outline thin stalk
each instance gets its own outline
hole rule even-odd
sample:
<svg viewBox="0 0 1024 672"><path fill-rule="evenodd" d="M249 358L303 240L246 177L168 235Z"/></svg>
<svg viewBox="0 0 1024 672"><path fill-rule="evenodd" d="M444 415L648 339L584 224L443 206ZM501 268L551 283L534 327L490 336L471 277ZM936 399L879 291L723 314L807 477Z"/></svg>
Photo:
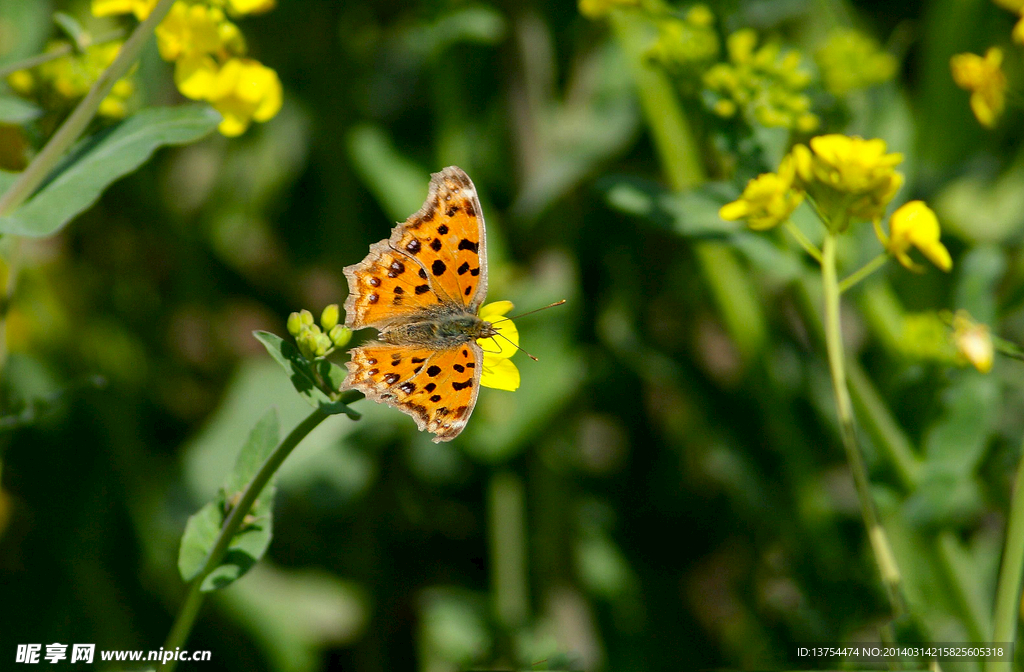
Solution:
<svg viewBox="0 0 1024 672"><path fill-rule="evenodd" d="M786 230L792 235L806 252L820 264L822 260L821 252L796 224L787 219L785 223Z"/></svg>
<svg viewBox="0 0 1024 672"><path fill-rule="evenodd" d="M651 25L636 13L628 10L613 10L610 15L610 25L629 63L641 106L654 148L668 183L675 192L695 188L708 179L701 160L700 147L688 121L675 87L665 73L650 65L645 57ZM753 285L732 249L722 242L694 241L692 250L726 328L745 360L755 357L766 338L767 328L763 308Z"/></svg>
<svg viewBox="0 0 1024 672"><path fill-rule="evenodd" d="M329 416L317 408L287 435L267 458L228 516L216 541L200 573L191 581L188 593L165 642L164 650L173 650L184 645L189 635L204 599L201 587L207 576L219 566L232 540L240 528L256 499L290 453L309 433ZM171 660L162 664L160 669L166 672L174 671L177 661Z"/></svg>
<svg viewBox="0 0 1024 672"><path fill-rule="evenodd" d="M491 475L488 495L488 531L492 571L491 580L495 615L499 623L510 632L521 625L528 619L529 605L529 591L528 587L524 490L521 480L512 472L502 472Z"/></svg>
<svg viewBox="0 0 1024 672"><path fill-rule="evenodd" d="M175 0L159 0L150 15L137 26L121 48L116 58L99 77L89 91L39 153L0 199L0 217L8 215L25 201L47 177L65 153L78 138L93 118L100 104L118 80L124 76L137 59L156 26L166 15Z"/></svg>
<svg viewBox="0 0 1024 672"><path fill-rule="evenodd" d="M843 293L884 265L888 258L888 254L883 252L878 255L859 269L848 276L839 283L839 292Z"/></svg>
<svg viewBox="0 0 1024 672"><path fill-rule="evenodd" d="M846 379L844 350L842 341L840 315L840 294L836 268L836 234L830 231L826 235L822 248L822 276L825 313L824 326L827 353L843 446L851 469L864 522L879 571L887 592L895 617L901 616L906 611L902 593L902 579L887 535L879 520L874 504L866 466L857 444L852 405Z"/></svg>
<svg viewBox="0 0 1024 672"><path fill-rule="evenodd" d="M1024 458L1019 462L1011 497L1010 512L1005 544L996 592L996 602L994 614L993 642L1015 642L1016 638L1021 598L1022 576L1024 572ZM1010 669L1011 664L990 662L987 666L987 670Z"/></svg>
<svg viewBox="0 0 1024 672"><path fill-rule="evenodd" d="M0 79L5 78L13 72L30 69L65 56L69 55L79 49L120 39L124 34L124 30L116 30L104 34L93 39L87 40L85 44L75 45L69 42L62 44L51 51L43 53L15 62L0 67Z"/></svg>

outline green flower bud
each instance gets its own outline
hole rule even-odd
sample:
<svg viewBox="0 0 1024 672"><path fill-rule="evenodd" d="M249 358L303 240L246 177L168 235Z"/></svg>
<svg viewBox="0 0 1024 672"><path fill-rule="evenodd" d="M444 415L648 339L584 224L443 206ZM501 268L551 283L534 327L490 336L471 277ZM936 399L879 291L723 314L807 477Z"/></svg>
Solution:
<svg viewBox="0 0 1024 672"><path fill-rule="evenodd" d="M348 344L351 339L353 331L339 324L333 327L328 334L335 347L341 348Z"/></svg>
<svg viewBox="0 0 1024 672"><path fill-rule="evenodd" d="M315 336L321 335L322 331L319 326L315 324L311 324L304 330L311 333Z"/></svg>
<svg viewBox="0 0 1024 672"><path fill-rule="evenodd" d="M315 359L316 355L316 336L309 331L304 331L296 338L296 342L301 354L307 359L310 360Z"/></svg>
<svg viewBox="0 0 1024 672"><path fill-rule="evenodd" d="M292 312L289 316L287 322L287 330L293 337L297 337L302 331L303 325L301 315L297 312Z"/></svg>
<svg viewBox="0 0 1024 672"><path fill-rule="evenodd" d="M314 325L314 319L312 314L309 310L303 309L300 313L301 322L305 326L310 326Z"/></svg>
<svg viewBox="0 0 1024 672"><path fill-rule="evenodd" d="M323 357L332 347L332 342L328 335L321 333L316 338L316 357Z"/></svg>
<svg viewBox="0 0 1024 672"><path fill-rule="evenodd" d="M339 319L339 308L338 304L329 304L323 311L321 317L321 325L324 331L330 332L338 323Z"/></svg>

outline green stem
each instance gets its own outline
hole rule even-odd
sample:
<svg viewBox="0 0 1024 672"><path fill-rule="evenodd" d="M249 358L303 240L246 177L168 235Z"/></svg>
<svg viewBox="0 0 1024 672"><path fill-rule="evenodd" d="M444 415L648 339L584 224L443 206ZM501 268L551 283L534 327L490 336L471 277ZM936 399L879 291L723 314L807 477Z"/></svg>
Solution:
<svg viewBox="0 0 1024 672"><path fill-rule="evenodd" d="M13 72L30 69L73 53L78 49L97 44L101 44L119 39L124 35L124 30L116 30L104 34L94 39L90 39L83 45L74 45L70 42L62 44L50 51L43 53L0 67L0 79L4 79Z"/></svg>
<svg viewBox="0 0 1024 672"><path fill-rule="evenodd" d="M290 453L309 433L329 416L317 408L287 435L267 458L228 516L214 545L201 571L191 581L188 593L165 642L164 650L172 650L185 644L204 599L204 594L200 589L207 576L219 566L230 544L259 495ZM172 660L162 664L160 669L166 672L174 670L177 661Z"/></svg>
<svg viewBox="0 0 1024 672"><path fill-rule="evenodd" d="M825 237L822 248L822 276L825 313L824 326L827 353L843 446L851 469L864 522L879 571L887 592L895 617L901 616L905 611L902 589L902 581L888 537L878 518L873 499L866 466L857 444L852 404L846 380L844 351L841 332L840 309L840 294L836 268L836 234L830 230Z"/></svg>
<svg viewBox="0 0 1024 672"><path fill-rule="evenodd" d="M996 604L994 614L993 642L1015 642L1016 638L1021 598L1022 575L1024 575L1024 457L1019 463L1011 497L1010 512L1005 544L996 592ZM1010 665L1005 663L989 663L988 670L1010 669Z"/></svg>
<svg viewBox="0 0 1024 672"><path fill-rule="evenodd" d="M792 220L787 219L785 223L786 230L792 235L806 252L820 264L822 260L821 252Z"/></svg>
<svg viewBox="0 0 1024 672"><path fill-rule="evenodd" d="M89 91L39 153L0 199L0 217L8 215L24 202L47 177L65 153L78 138L93 118L101 102L109 93L115 83L125 75L136 60L158 24L168 12L175 0L160 0L147 19L139 24L122 46L116 58L99 77Z"/></svg>
<svg viewBox="0 0 1024 672"><path fill-rule="evenodd" d="M878 255L859 269L844 279L839 284L839 292L843 293L884 265L888 258L888 254L883 252Z"/></svg>
<svg viewBox="0 0 1024 672"><path fill-rule="evenodd" d="M700 149L671 79L662 71L648 63L645 56L651 33L650 21L633 10L612 10L609 17L611 26L629 64L654 149L670 186L676 192L696 187L707 179L701 159ZM745 360L751 360L762 347L767 333L766 320L758 294L733 250L724 243L696 240L693 244L694 255L728 332Z"/></svg>
<svg viewBox="0 0 1024 672"><path fill-rule="evenodd" d="M524 490L521 480L510 471L493 474L489 482L488 504L488 531L492 571L491 580L495 614L498 622L510 632L522 625L528 619L529 601L528 589Z"/></svg>

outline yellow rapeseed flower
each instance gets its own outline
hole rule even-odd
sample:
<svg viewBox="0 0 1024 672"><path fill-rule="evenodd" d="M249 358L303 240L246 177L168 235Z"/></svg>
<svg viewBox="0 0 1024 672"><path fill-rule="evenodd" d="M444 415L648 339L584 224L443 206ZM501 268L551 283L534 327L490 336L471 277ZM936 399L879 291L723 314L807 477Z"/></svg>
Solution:
<svg viewBox="0 0 1024 672"><path fill-rule="evenodd" d="M277 114L282 104L282 88L281 83L275 71L252 59L232 58L217 73L206 99L222 114L223 119L219 127L221 133L230 137L239 135L245 131L252 121L262 122L268 120Z"/></svg>
<svg viewBox="0 0 1024 672"><path fill-rule="evenodd" d="M510 360L517 350L519 342L518 331L513 322L503 317L514 307L511 301L498 301L486 305L481 308L479 316L482 320L490 322L500 336L477 340L484 353L480 383L481 386L511 391L518 389L520 382L520 374L517 367Z"/></svg>
<svg viewBox="0 0 1024 672"><path fill-rule="evenodd" d="M889 223L890 233L886 237L876 219L875 226L877 235L887 250L905 267L912 270L922 270L920 266L913 262L908 253L911 247L916 247L926 258L943 271L949 271L952 266L952 260L948 251L940 241L940 227L936 214L922 201L916 200L904 204L893 213Z"/></svg>
<svg viewBox="0 0 1024 672"><path fill-rule="evenodd" d="M132 13L141 21L148 17L158 0L92 0L91 9L93 15L99 17Z"/></svg>
<svg viewBox="0 0 1024 672"><path fill-rule="evenodd" d="M825 88L835 96L842 96L854 90L863 89L891 79L896 72L897 62L893 56L880 48L877 42L861 32L851 29L841 29L832 33L825 44L814 54Z"/></svg>
<svg viewBox="0 0 1024 672"><path fill-rule="evenodd" d="M903 183L903 175L893 169L903 160L902 153L886 153L886 143L880 139L865 140L861 138L835 134L814 137L809 141L810 148L797 144L791 153L796 169L796 183L810 195L822 213L831 218L844 218L831 223L842 226L850 217L873 220L883 216L886 207Z"/></svg>
<svg viewBox="0 0 1024 672"><path fill-rule="evenodd" d="M200 4L191 5L180 1L175 2L168 14L155 30L159 52L165 60L172 61L184 57L196 57L217 52L222 48L220 25L226 21L223 10Z"/></svg>
<svg viewBox="0 0 1024 672"><path fill-rule="evenodd" d="M235 15L256 14L267 12L274 8L276 4L276 0L226 0L227 7L229 12Z"/></svg>
<svg viewBox="0 0 1024 672"><path fill-rule="evenodd" d="M780 166L778 173L765 173L749 181L739 199L723 206L719 212L721 218L727 220L746 220L752 230L768 230L787 220L803 199L803 194L793 189L794 169L792 160L788 155Z"/></svg>
<svg viewBox="0 0 1024 672"><path fill-rule="evenodd" d="M981 373L987 373L991 370L994 359L994 346L991 334L987 325L975 322L965 310L958 310L953 319L953 332L952 339L960 357L973 366Z"/></svg>
<svg viewBox="0 0 1024 672"><path fill-rule="evenodd" d="M954 55L950 61L952 76L957 86L971 92L970 106L979 123L987 127L993 127L1004 109L1007 84L1005 75L1001 69L1003 54L998 47L990 47L984 57L969 53Z"/></svg>
<svg viewBox="0 0 1024 672"><path fill-rule="evenodd" d="M74 103L88 92L94 83L116 57L123 43L118 41L90 45L79 53L72 53L42 64L33 71L16 71L6 79L13 91L21 96L33 98L46 107L61 108ZM127 114L127 100L134 91L134 86L127 76L117 81L108 95L100 104L98 112L102 117L121 118ZM47 46L47 52L63 47L63 43L55 42Z"/></svg>

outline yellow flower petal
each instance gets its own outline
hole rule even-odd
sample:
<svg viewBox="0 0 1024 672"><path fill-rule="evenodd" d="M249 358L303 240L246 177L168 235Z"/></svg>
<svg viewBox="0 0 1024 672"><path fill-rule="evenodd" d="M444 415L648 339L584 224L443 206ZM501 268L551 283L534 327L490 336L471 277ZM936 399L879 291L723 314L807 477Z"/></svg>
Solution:
<svg viewBox="0 0 1024 672"><path fill-rule="evenodd" d="M890 253L904 266L913 270L918 270L917 265L913 263L907 253L911 247L916 247L926 258L943 271L949 271L952 266L952 260L948 251L940 241L940 226L935 214L923 201L917 200L906 203L894 212L890 220L890 233L887 241L882 240Z"/></svg>
<svg viewBox="0 0 1024 672"><path fill-rule="evenodd" d="M229 11L236 15L253 14L262 13L273 9L275 5L275 0L228 0Z"/></svg>
<svg viewBox="0 0 1024 672"><path fill-rule="evenodd" d="M513 309L515 305L510 301L504 300L490 303L483 306L480 311L479 316L482 320L490 322L505 315Z"/></svg>
<svg viewBox="0 0 1024 672"><path fill-rule="evenodd" d="M510 391L515 391L520 386L520 374L517 367L508 359L490 355L485 352L480 382L481 386Z"/></svg>
<svg viewBox="0 0 1024 672"><path fill-rule="evenodd" d="M193 55L180 57L175 64L174 80L180 92L185 96L194 100L203 100L209 98L217 78L218 69L216 63L210 56L202 55Z"/></svg>

